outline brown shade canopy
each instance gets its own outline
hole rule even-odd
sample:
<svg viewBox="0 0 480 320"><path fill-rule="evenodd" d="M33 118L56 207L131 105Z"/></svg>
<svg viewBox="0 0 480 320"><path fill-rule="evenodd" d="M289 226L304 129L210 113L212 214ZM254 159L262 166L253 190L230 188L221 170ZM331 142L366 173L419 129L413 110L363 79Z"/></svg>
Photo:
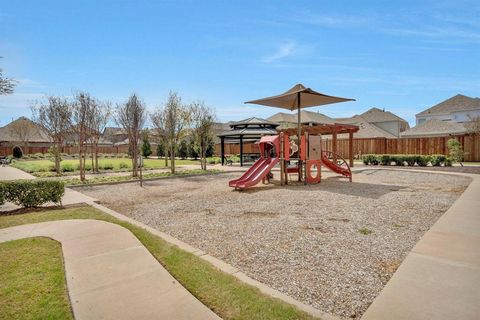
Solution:
<svg viewBox="0 0 480 320"><path fill-rule="evenodd" d="M300 84L297 84L289 90L279 95L245 102L245 103L262 105L282 108L290 110L295 110L303 108L323 105L349 101L356 101L353 99L345 98L326 95L315 91Z"/></svg>

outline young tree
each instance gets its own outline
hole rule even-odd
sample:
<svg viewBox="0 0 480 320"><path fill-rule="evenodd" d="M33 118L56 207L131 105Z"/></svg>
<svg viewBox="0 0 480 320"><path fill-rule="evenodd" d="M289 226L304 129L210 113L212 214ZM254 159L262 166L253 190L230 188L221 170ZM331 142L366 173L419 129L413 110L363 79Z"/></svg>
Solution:
<svg viewBox="0 0 480 320"><path fill-rule="evenodd" d="M175 174L175 160L176 150L178 143L184 135L184 128L188 125L190 118L190 112L189 108L183 105L180 96L174 92L170 92L168 100L164 107L161 109L157 109L153 118L152 116L152 121L158 131L163 129L167 149L170 156L170 161L171 173ZM160 121L159 126L155 122Z"/></svg>
<svg viewBox="0 0 480 320"><path fill-rule="evenodd" d="M213 139L214 132L213 131L214 126L216 117L214 110L208 107L202 102L195 102L191 104L192 119L191 123L191 127L195 143L199 146L200 152L199 151L200 157L201 167L202 171L207 169L207 151L210 143Z"/></svg>
<svg viewBox="0 0 480 320"><path fill-rule="evenodd" d="M85 168L87 149L87 141L94 135L92 125L93 127L93 119L94 111L98 106L98 102L86 92L80 92L74 95L73 111L73 115L72 119L73 125L72 127L78 141L79 149L79 162L80 180L85 181Z"/></svg>
<svg viewBox="0 0 480 320"><path fill-rule="evenodd" d="M8 78L3 75L3 71L0 67L0 95L9 95L13 93L15 85L16 85L17 81L11 78Z"/></svg>
<svg viewBox="0 0 480 320"><path fill-rule="evenodd" d="M144 134L142 144L142 155L146 158L152 154L151 147L148 137L148 134Z"/></svg>
<svg viewBox="0 0 480 320"><path fill-rule="evenodd" d="M52 140L54 144L52 148L55 164L55 169L58 175L61 175L60 166L61 157L60 155L61 151L67 131L71 129L72 107L68 100L60 97L48 96L45 102L40 102L33 106L32 107L33 118L36 123L42 127Z"/></svg>
<svg viewBox="0 0 480 320"><path fill-rule="evenodd" d="M92 133L91 138L93 143L92 160L95 159L92 168L93 171L99 173L98 158L98 146L101 135L108 123L110 119L112 111L111 110L111 104L108 102L101 102L97 101L97 102L93 107L91 118L91 125Z"/></svg>
<svg viewBox="0 0 480 320"><path fill-rule="evenodd" d="M138 176L139 154L139 141L141 137L141 131L144 125L147 116L147 112L144 104L136 94L132 94L126 103L117 105L116 116L115 120L119 126L123 127L126 132L127 132L129 141L129 148L132 153L132 174L134 177Z"/></svg>
<svg viewBox="0 0 480 320"><path fill-rule="evenodd" d="M461 166L463 166L462 162L465 154L462 147L460 143L457 139L452 138L447 141L447 143L449 154L450 159L454 162L458 162Z"/></svg>
<svg viewBox="0 0 480 320"><path fill-rule="evenodd" d="M157 156L164 156L165 162L165 167L168 167L168 152L166 147L167 143L165 123L165 114L162 109L158 109L153 113L151 115L151 120L152 122L158 138L157 152Z"/></svg>

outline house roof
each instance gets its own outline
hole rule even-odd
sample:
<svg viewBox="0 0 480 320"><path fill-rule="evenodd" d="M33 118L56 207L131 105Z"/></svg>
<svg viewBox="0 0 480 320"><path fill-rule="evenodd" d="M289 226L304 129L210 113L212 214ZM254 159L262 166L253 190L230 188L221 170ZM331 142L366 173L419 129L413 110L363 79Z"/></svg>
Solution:
<svg viewBox="0 0 480 320"><path fill-rule="evenodd" d="M449 114L453 112L473 110L480 109L480 98L474 98L459 94L454 96L431 107L417 114L416 116L426 116L434 114Z"/></svg>
<svg viewBox="0 0 480 320"><path fill-rule="evenodd" d="M412 128L408 129L400 134L401 137L409 137L432 136L444 136L458 134L464 134L468 132L467 128L463 124L451 121L444 121L436 119L430 119Z"/></svg>
<svg viewBox="0 0 480 320"><path fill-rule="evenodd" d="M350 124L356 125L360 128L354 135L355 138L397 138L396 136L386 131L372 123L369 123L366 119L358 115L353 116L355 117L347 118L343 118L335 119L337 123ZM341 138L346 138L349 136L341 134L336 137ZM330 136L325 136L325 138L330 138Z"/></svg>
<svg viewBox="0 0 480 320"><path fill-rule="evenodd" d="M301 123L331 124L335 123L335 120L323 114L316 112L301 110ZM298 119L296 113L285 113L279 112L266 119L272 122L279 123L288 123L297 124Z"/></svg>
<svg viewBox="0 0 480 320"><path fill-rule="evenodd" d="M407 121L389 111L385 111L375 107L374 107L359 115L362 117L367 121L372 123L379 122L398 121L405 122L406 124Z"/></svg>
<svg viewBox="0 0 480 320"><path fill-rule="evenodd" d="M21 142L22 140L30 142L51 142L50 138L44 129L31 120L25 117L21 117L11 122L5 126L0 128L0 141L13 142Z"/></svg>
<svg viewBox="0 0 480 320"><path fill-rule="evenodd" d="M116 127L106 127L103 132L103 135L106 136L120 135L127 134L127 133L124 128Z"/></svg>

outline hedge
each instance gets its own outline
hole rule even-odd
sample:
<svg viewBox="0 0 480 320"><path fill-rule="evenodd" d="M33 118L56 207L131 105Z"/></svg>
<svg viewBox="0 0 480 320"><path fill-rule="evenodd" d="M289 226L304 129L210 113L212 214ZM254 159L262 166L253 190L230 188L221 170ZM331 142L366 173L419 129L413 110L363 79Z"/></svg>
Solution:
<svg viewBox="0 0 480 320"><path fill-rule="evenodd" d="M8 181L0 182L0 205L7 201L23 207L37 207L46 203L51 202L59 204L65 192L64 182L60 181L27 180L19 180L15 181Z"/></svg>
<svg viewBox="0 0 480 320"><path fill-rule="evenodd" d="M452 160L444 155L414 155L392 154L383 154L379 155L375 154L366 154L362 156L363 163L366 165L379 165L377 164L388 166L388 165L405 166L403 165L412 166L426 166L429 164L433 166L452 166Z"/></svg>

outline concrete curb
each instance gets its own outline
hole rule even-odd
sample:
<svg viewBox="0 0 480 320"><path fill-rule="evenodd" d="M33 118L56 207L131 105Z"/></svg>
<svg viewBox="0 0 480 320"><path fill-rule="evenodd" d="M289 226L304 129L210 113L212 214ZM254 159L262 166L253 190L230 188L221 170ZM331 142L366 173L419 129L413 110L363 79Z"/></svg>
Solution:
<svg viewBox="0 0 480 320"><path fill-rule="evenodd" d="M256 280L251 278L233 266L219 259L212 256L201 250L194 247L167 234L142 223L121 214L115 211L97 203L88 203L99 210L112 216L120 220L125 221L142 228L170 243L177 246L183 250L193 254L210 263L215 267L223 272L231 275L235 277L239 280L258 289L263 293L271 297L276 298L294 306L312 316L325 320L340 320L340 318L317 309L292 298L287 295L264 284Z"/></svg>

